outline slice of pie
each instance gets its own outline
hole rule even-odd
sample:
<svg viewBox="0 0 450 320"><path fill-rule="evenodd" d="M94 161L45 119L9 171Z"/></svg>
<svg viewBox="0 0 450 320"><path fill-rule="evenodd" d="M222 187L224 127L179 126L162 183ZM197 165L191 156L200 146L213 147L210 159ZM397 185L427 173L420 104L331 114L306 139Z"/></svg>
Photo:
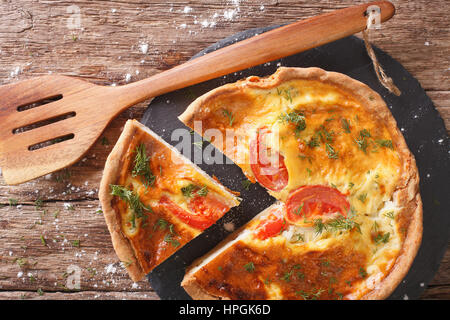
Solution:
<svg viewBox="0 0 450 320"><path fill-rule="evenodd" d="M183 284L192 298L271 299L311 298L324 299L378 299L387 297L407 273L420 245L422 233L422 204L418 186L419 178L414 158L383 99L366 85L345 75L316 68L280 68L276 73L266 78L252 77L217 88L196 99L180 117L181 121L208 139L241 168L250 181L261 183L280 203L252 221L242 232L233 236L240 241L227 242L198 262L187 274Z"/></svg>
<svg viewBox="0 0 450 320"><path fill-rule="evenodd" d="M114 248L119 258L124 264L133 280L138 281L184 245L218 220L231 208L239 204L239 200L235 195L180 154L176 149L165 142L149 129L135 120L128 120L120 137L107 160L102 178L99 195L104 215L111 235Z"/></svg>

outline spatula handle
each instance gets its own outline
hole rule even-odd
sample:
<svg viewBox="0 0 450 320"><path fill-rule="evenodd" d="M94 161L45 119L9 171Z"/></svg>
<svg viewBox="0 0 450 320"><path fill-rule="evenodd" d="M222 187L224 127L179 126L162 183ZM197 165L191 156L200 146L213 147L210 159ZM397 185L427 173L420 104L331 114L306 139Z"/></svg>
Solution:
<svg viewBox="0 0 450 320"><path fill-rule="evenodd" d="M391 18L395 12L395 7L389 1L376 1L370 3L349 7L296 22L244 40L192 60L151 77L122 87L127 92L126 96L130 99L130 105L149 98L215 78L231 73L307 50L345 37L364 30L367 22L366 11L370 6L377 6L380 10L380 21L383 22Z"/></svg>

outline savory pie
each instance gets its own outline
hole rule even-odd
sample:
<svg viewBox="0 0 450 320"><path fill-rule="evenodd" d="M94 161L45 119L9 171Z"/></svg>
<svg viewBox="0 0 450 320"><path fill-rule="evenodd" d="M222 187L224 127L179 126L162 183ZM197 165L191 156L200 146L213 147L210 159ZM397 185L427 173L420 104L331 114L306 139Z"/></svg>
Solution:
<svg viewBox="0 0 450 320"><path fill-rule="evenodd" d="M111 235L114 248L119 258L125 265L133 281L141 280L145 275L220 218L231 208L239 204L239 198L180 154L176 149L165 142L146 127L135 120L128 120L120 137L106 162L99 193L104 215Z"/></svg>
<svg viewBox="0 0 450 320"><path fill-rule="evenodd" d="M415 160L383 99L366 85L345 75L316 68L280 68L276 73L266 78L252 77L217 88L196 99L179 118L184 123L206 138L239 166L250 181L261 183L278 202L258 215L214 250L194 263L187 272L182 284L186 291L195 299L383 299L391 293L408 271L420 245L422 233L422 205L419 190L419 178Z"/></svg>

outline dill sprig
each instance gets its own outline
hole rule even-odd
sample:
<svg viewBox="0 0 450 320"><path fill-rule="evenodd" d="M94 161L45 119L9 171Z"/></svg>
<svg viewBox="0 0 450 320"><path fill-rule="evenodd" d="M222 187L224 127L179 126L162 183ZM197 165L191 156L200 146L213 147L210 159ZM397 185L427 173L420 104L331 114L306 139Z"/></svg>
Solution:
<svg viewBox="0 0 450 320"><path fill-rule="evenodd" d="M145 182L144 182L146 187L153 185L157 177L151 171L149 162L150 158L146 154L146 150L145 145L142 143L136 147L134 151L135 155L134 163L134 167L132 171L132 177L140 176L144 178Z"/></svg>
<svg viewBox="0 0 450 320"><path fill-rule="evenodd" d="M333 159L337 159L339 158L339 154L338 153L330 144L326 143L325 146L326 151L328 156L328 158Z"/></svg>
<svg viewBox="0 0 450 320"><path fill-rule="evenodd" d="M226 117L227 117L229 122L229 126L232 126L235 118L234 117L233 113L226 109L222 109L222 114Z"/></svg>
<svg viewBox="0 0 450 320"><path fill-rule="evenodd" d="M184 196L188 198L191 198L195 196L196 195L204 197L207 196L207 195L209 191L206 185L205 185L202 187L200 187L194 184L191 183L181 188L181 191Z"/></svg>
<svg viewBox="0 0 450 320"><path fill-rule="evenodd" d="M279 115L278 120L284 123L284 122L291 123L295 125L295 133L296 137L298 137L301 131L305 130L306 128L306 123L305 118L302 112L294 111L293 111L289 113L283 113Z"/></svg>
<svg viewBox="0 0 450 320"><path fill-rule="evenodd" d="M123 186L117 185L110 185L111 195L118 196L119 198L127 203L133 214L132 215L131 222L134 229L136 226L136 217L141 219L146 220L146 215L145 217L144 211L152 212L151 207L146 207L140 200L139 195L130 190Z"/></svg>
<svg viewBox="0 0 450 320"><path fill-rule="evenodd" d="M336 233L342 231L350 231L356 229L361 234L360 224L353 220L352 217L345 217L341 215L337 217L329 220L324 223L321 218L313 220L316 234L320 234L324 231L328 231Z"/></svg>
<svg viewBox="0 0 450 320"><path fill-rule="evenodd" d="M351 133L350 125L350 121L349 121L346 119L342 118L341 121L342 128L343 128L345 133Z"/></svg>
<svg viewBox="0 0 450 320"><path fill-rule="evenodd" d="M393 150L394 149L392 141L390 140L377 139L377 140L374 141L379 145L379 146L388 148Z"/></svg>

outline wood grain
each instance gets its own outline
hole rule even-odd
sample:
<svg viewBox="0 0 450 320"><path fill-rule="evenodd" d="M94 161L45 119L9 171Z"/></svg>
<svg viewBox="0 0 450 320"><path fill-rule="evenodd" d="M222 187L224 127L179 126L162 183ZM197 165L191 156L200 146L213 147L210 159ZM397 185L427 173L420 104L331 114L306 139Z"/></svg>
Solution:
<svg viewBox="0 0 450 320"><path fill-rule="evenodd" d="M150 1L62 1L2 0L0 4L0 85L39 75L54 73L77 76L98 84L119 85L145 78L186 61L198 51L219 40L236 32L250 28L291 22L366 1L330 1L269 0L265 1L241 0L238 8L230 1L174 1L169 3L158 0ZM141 118L147 104L143 102L124 112L113 121L83 159L66 170L17 186L9 187L0 177L0 203L6 205L0 209L0 299L114 299L157 298L147 282L132 283L114 254L108 232L102 215L96 212L98 205L97 192L104 163L127 118ZM449 71L450 42L448 36L450 22L445 15L450 6L446 0L435 1L432 6L424 0L414 1L392 1L396 6L396 15L378 31L371 34L373 43L399 61L420 82L450 128L450 96ZM423 299L450 299L450 253L448 249L438 273L423 295ZM80 290L67 290L67 267L71 265L78 265L82 271ZM71 5L79 6L81 13L81 29L67 29L69 15L66 10ZM44 207L36 209L34 202L38 199L44 200ZM9 199L17 199L19 206L9 206ZM183 13L187 5L192 11ZM61 210L56 221L54 213ZM41 241L42 234L46 244Z"/></svg>

